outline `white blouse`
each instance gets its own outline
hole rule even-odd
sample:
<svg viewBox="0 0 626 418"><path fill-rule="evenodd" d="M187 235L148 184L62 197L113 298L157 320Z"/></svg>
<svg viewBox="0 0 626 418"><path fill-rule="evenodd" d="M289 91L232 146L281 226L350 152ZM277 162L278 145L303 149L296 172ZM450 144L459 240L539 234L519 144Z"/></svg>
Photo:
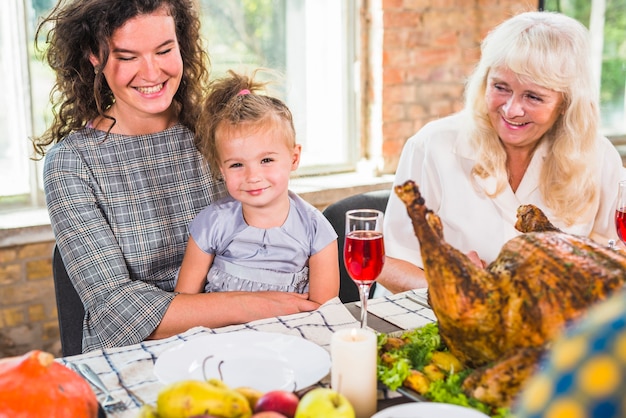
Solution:
<svg viewBox="0 0 626 418"><path fill-rule="evenodd" d="M516 192L509 187L493 199L489 197L483 191L495 188L494 178L472 179L471 171L476 161L474 151L470 148L463 126L463 114L459 113L431 122L409 139L404 147L395 176L394 186L411 179L418 185L427 207L434 211L442 220L445 241L462 252L476 251L480 257L488 263L496 259L504 243L521 233L514 228L517 208L523 204L533 204L541 208L555 226L569 233L587 236L604 245L608 243L608 239L617 239L614 223L614 216L617 194L617 184L624 175L621 159L617 151L607 138L599 138L601 165L600 192L589 209L592 221L567 227L547 209L538 187L542 161L549 150L547 144L540 144ZM384 228L386 254L391 257L402 259L422 267L420 248L404 204L393 192L386 210Z"/></svg>

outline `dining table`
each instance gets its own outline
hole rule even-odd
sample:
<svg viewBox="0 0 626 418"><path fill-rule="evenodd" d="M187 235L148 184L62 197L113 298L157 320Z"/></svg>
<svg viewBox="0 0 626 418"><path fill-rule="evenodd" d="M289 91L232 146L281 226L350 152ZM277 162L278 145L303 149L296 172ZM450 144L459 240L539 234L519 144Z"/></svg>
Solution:
<svg viewBox="0 0 626 418"><path fill-rule="evenodd" d="M123 409L105 411L107 417L116 418L137 417L143 404L155 404L158 394L166 385L155 373L155 363L163 353L188 342L208 335L246 331L283 334L304 338L330 352L331 337L337 330L360 327L360 302L354 302L343 304L339 298L334 298L313 311L258 320L248 323L217 328L195 327L177 335L165 339L145 341L135 345L97 350L77 355L58 358L57 361L69 367L76 367L81 364L87 364L98 376L113 396L123 401L124 405ZM367 302L368 316L368 327L378 333L393 333L417 328L436 321L433 311L428 307L426 289L417 289L401 293L372 299ZM379 383L378 394L378 410L400 403L412 401L401 394L387 389ZM315 386L330 387L330 369L328 374L317 382ZM95 386L93 390L101 403L106 395Z"/></svg>

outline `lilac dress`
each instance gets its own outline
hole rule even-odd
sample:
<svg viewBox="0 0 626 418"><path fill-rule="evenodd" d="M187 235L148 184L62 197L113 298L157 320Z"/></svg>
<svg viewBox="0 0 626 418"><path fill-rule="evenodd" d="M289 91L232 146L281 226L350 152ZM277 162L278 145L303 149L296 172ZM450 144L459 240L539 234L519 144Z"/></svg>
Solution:
<svg viewBox="0 0 626 418"><path fill-rule="evenodd" d="M320 211L290 191L289 194L290 206L288 217L282 226L268 229L257 228L247 225L243 217L241 203L228 196L210 205L200 212L190 225L190 234L198 246L204 251L215 256L207 277L205 292L232 291L281 291L303 293L308 292L308 259L331 243L337 236L332 226Z"/></svg>

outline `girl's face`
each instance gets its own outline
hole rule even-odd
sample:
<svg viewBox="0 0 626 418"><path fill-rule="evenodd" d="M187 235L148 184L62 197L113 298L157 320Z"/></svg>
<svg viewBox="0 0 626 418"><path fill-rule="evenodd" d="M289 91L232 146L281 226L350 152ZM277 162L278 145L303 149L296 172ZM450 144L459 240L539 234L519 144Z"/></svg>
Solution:
<svg viewBox="0 0 626 418"><path fill-rule="evenodd" d="M246 206L265 208L285 202L281 199L287 199L288 186L291 172L297 169L300 159L301 145L290 146L285 135L285 130L281 124L272 123L266 126L244 125L224 131L219 129L217 133L217 151L219 156L220 168L230 195Z"/></svg>
<svg viewBox="0 0 626 418"><path fill-rule="evenodd" d="M114 32L110 40L110 55L106 65L103 69L103 74L115 98L115 110L113 114L124 128L123 120L142 120L158 118L170 118L172 114L172 100L180 84L183 72L183 63L178 44L173 18L163 9L147 15L140 15L129 20ZM90 59L94 66L98 65L98 58L92 55Z"/></svg>
<svg viewBox="0 0 626 418"><path fill-rule="evenodd" d="M513 71L501 69L491 69L488 75L486 92L485 96L490 120L505 148L511 147L532 148L554 124L560 115L563 98L561 93L542 87L530 82L521 81Z"/></svg>

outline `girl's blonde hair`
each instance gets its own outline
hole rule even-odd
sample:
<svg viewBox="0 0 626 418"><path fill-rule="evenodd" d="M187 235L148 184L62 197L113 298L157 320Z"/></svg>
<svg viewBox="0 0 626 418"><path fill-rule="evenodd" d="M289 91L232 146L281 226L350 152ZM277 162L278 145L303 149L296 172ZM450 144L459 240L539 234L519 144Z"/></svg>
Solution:
<svg viewBox="0 0 626 418"><path fill-rule="evenodd" d="M580 22L561 14L543 11L522 13L502 23L487 35L481 46L481 59L467 84L465 108L470 112L470 139L479 152L478 162L472 171L480 177L494 176L497 181L496 195L504 189L508 181L507 156L498 136L489 120L485 96L488 74L491 69L509 69L523 80L531 80L533 83L563 94L562 112L552 128L541 139L549 142L550 150L544 162L540 176L539 187L546 205L569 225L585 216L590 203L597 196L598 180L597 142L599 137L599 120L598 89L590 63L590 45L588 31Z"/></svg>
<svg viewBox="0 0 626 418"><path fill-rule="evenodd" d="M220 176L220 168L217 141L218 137L229 137L231 132L238 130L243 126L253 129L263 129L269 126L278 126L288 146L294 147L296 143L296 135L291 111L284 102L277 98L260 93L265 91L268 83L254 80L260 70L255 70L250 76L242 75L230 70L227 76L213 81L210 85L209 94L202 107L197 127L197 139L199 149L211 165L211 172L216 176Z"/></svg>

